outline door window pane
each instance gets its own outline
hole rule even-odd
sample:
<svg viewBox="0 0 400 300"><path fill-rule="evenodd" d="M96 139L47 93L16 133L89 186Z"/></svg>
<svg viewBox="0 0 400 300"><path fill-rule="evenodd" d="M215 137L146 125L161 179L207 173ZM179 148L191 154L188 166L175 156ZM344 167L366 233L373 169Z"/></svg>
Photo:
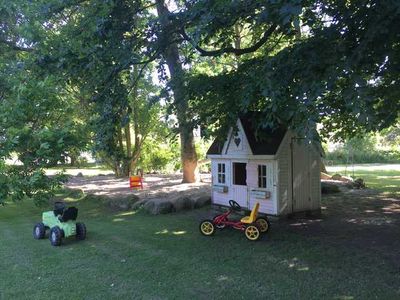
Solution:
<svg viewBox="0 0 400 300"><path fill-rule="evenodd" d="M266 165L258 165L258 187L261 188L266 188L267 186Z"/></svg>

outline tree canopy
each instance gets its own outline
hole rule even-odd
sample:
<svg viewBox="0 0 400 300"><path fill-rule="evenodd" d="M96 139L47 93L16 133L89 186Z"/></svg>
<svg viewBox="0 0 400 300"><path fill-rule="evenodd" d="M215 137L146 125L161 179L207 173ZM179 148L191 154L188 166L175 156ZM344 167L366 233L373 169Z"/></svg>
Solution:
<svg viewBox="0 0 400 300"><path fill-rule="evenodd" d="M322 124L321 135L341 139L389 127L399 120L400 94L398 89L400 69L400 2L393 0L363 0L357 1L325 0L243 0L153 0L134 1L130 0L36 0L28 2L19 0L8 4L0 4L0 38L1 114L3 119L0 130L3 146L2 159L14 151L26 167L34 161L38 169L76 150L77 125L90 124L95 148L113 161L116 169L124 169L138 159L142 138L155 128L161 114L155 100L163 99L168 107L167 112L177 115L177 131L181 137L181 154L185 180L192 180L197 158L193 140L193 128L201 126L205 135L219 135L227 130L241 113L252 111L263 112L256 121L260 128L284 125L309 138L316 138L315 125ZM150 81L156 71L163 88L162 92ZM27 137L22 144L21 136ZM131 134L136 134L132 143Z"/></svg>
<svg viewBox="0 0 400 300"><path fill-rule="evenodd" d="M310 133L316 122L324 124L322 132L325 136L333 135L338 138L345 138L361 132L382 129L397 121L400 103L399 90L397 86L399 79L399 40L400 36L399 23L399 3L395 1L305 1L291 2L291 8L273 0L274 4L279 6L282 19L274 18L269 28L279 24L277 28L281 28L282 39L274 43L272 38L250 56L246 56L241 59L237 67L214 74L194 74L190 81L193 104L197 111L205 112L204 125L218 121L222 125L231 115L234 119L238 111L256 110L264 113L259 122L260 126L273 126L277 123L282 123L304 134ZM230 39L225 34L217 35L215 29L205 27L205 39L210 40L209 33L218 42L219 50L204 52L200 49L200 55L211 53L218 55L232 51L222 43ZM285 17L284 12L293 12L298 13L298 18ZM300 24L301 36L296 38L295 23ZM284 30L279 20L286 23L288 29ZM245 16L254 20L254 15L246 14ZM265 7L264 13L269 15L270 10ZM263 19L262 25L269 22ZM216 38L222 36L222 40Z"/></svg>

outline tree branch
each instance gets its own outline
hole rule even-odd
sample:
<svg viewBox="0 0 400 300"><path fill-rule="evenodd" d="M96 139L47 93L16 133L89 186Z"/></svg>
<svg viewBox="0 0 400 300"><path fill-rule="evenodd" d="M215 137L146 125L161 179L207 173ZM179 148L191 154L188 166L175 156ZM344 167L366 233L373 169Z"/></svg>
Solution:
<svg viewBox="0 0 400 300"><path fill-rule="evenodd" d="M239 49L231 47L228 47L215 50L207 50L202 48L194 42L192 38L188 36L184 29L181 30L181 34L185 40L189 42L200 54L202 56L219 56L226 53L231 53L239 56L247 53L251 53L259 49L263 45L265 44L270 37L275 31L278 27L278 25L274 24L265 32L260 40L250 47Z"/></svg>
<svg viewBox="0 0 400 300"><path fill-rule="evenodd" d="M66 9L72 6L79 5L85 2L87 2L87 0L73 0L69 1L65 1L64 0L63 5L59 5L57 8L57 5L52 5L54 6L50 7L49 13L52 15L59 14L63 12Z"/></svg>
<svg viewBox="0 0 400 300"><path fill-rule="evenodd" d="M0 39L0 43L7 45L7 46L16 51L18 51L31 52L35 50L33 48L23 47L18 46L14 43L10 41L8 41L4 39Z"/></svg>

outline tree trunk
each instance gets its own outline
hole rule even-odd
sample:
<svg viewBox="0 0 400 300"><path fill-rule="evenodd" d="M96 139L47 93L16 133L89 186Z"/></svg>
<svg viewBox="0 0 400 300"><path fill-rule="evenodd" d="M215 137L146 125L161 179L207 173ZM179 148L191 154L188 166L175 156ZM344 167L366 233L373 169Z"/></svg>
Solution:
<svg viewBox="0 0 400 300"><path fill-rule="evenodd" d="M125 176L129 176L131 173L132 172L131 167L132 149L131 136L130 123L129 123L125 126L124 131L126 143L126 158L124 161L124 167L123 165L124 170L124 174Z"/></svg>
<svg viewBox="0 0 400 300"><path fill-rule="evenodd" d="M164 36L162 38L167 45L163 55L169 69L171 86L174 96L174 103L176 110L178 120L181 145L181 158L183 174L182 183L189 183L197 181L197 155L194 142L193 127L191 124L191 117L188 111L188 104L184 89L184 74L180 60L178 48L176 43L169 43L175 37L168 32L169 22L168 17L169 13L168 9L165 5L164 0L156 0L157 10Z"/></svg>
<svg viewBox="0 0 400 300"><path fill-rule="evenodd" d="M75 167L76 166L77 156L70 154L70 165L71 167Z"/></svg>

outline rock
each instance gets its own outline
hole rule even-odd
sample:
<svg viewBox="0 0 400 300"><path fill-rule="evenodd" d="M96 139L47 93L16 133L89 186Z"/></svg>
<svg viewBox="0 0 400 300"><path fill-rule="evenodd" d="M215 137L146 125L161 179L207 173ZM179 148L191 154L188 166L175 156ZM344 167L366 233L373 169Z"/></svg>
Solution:
<svg viewBox="0 0 400 300"><path fill-rule="evenodd" d="M321 193L324 194L339 193L340 191L339 186L333 183L327 182L321 182Z"/></svg>
<svg viewBox="0 0 400 300"><path fill-rule="evenodd" d="M83 173L82 172L78 172L80 173L77 173L76 177L84 177Z"/></svg>
<svg viewBox="0 0 400 300"><path fill-rule="evenodd" d="M109 198L103 195L89 194L87 194L84 198L83 200L88 201L103 202L103 203Z"/></svg>
<svg viewBox="0 0 400 300"><path fill-rule="evenodd" d="M342 176L339 174L335 174L333 175L332 175L331 179L334 180L341 180Z"/></svg>
<svg viewBox="0 0 400 300"><path fill-rule="evenodd" d="M196 198L195 197L193 201L194 203L194 208L198 208L211 204L211 197L208 195L203 195Z"/></svg>
<svg viewBox="0 0 400 300"><path fill-rule="evenodd" d="M149 199L143 199L141 200L140 200L133 204L132 207L133 210L137 210L141 208L148 200Z"/></svg>
<svg viewBox="0 0 400 300"><path fill-rule="evenodd" d="M188 210L193 209L194 205L194 203L189 197L185 196L181 197L178 197L174 199L171 200L175 210L176 211Z"/></svg>
<svg viewBox="0 0 400 300"><path fill-rule="evenodd" d="M323 172L321 172L321 179L329 180L332 179L332 175L331 177L330 175Z"/></svg>
<svg viewBox="0 0 400 300"><path fill-rule="evenodd" d="M365 185L365 184L364 180L361 178L357 178L354 182L353 184L354 188L359 189L367 187Z"/></svg>
<svg viewBox="0 0 400 300"><path fill-rule="evenodd" d="M127 211L132 209L135 203L139 201L139 197L135 195L131 194L124 197L120 196L116 198L104 197L103 202L106 206L114 210L123 211Z"/></svg>
<svg viewBox="0 0 400 300"><path fill-rule="evenodd" d="M172 212L174 208L171 202L167 200L161 199L154 199L146 202L143 207L145 211L146 211L151 214L156 215L160 214L164 214Z"/></svg>
<svg viewBox="0 0 400 300"><path fill-rule="evenodd" d="M340 176L342 177L338 180L345 182L351 183L354 182L353 178L349 176Z"/></svg>

